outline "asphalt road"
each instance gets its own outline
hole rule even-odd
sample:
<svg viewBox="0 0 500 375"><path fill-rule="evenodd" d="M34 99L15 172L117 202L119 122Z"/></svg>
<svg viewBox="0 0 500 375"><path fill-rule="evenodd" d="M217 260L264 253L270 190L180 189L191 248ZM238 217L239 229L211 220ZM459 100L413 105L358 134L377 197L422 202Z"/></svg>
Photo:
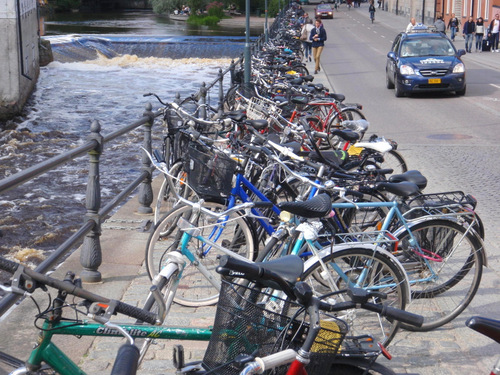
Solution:
<svg viewBox="0 0 500 375"><path fill-rule="evenodd" d="M406 27L408 20L378 10L374 24L370 24L367 3L360 8L348 10L342 6L333 19L324 21L328 37L322 58L322 67L335 91L345 94L347 102L363 103L363 112L370 123L370 131L397 141L410 169L417 169L427 176L429 183L426 192L461 190L474 195L479 200L478 211L486 225L486 248L489 262L477 295L465 312L451 323L437 330L427 333L399 333L390 349L395 358L387 364L399 373L427 375L434 374L488 374L500 354L500 346L464 326L469 316L478 315L499 319L500 295L496 289L499 283L498 206L496 201L500 187L500 166L498 162L500 133L500 55L493 53L469 54L463 57L467 70L467 93L463 98L450 94L431 94L400 98L396 98L393 91L385 88L385 72L386 56L396 35ZM456 48L464 48L462 40L456 40ZM306 6L306 10L313 14L313 6Z"/></svg>

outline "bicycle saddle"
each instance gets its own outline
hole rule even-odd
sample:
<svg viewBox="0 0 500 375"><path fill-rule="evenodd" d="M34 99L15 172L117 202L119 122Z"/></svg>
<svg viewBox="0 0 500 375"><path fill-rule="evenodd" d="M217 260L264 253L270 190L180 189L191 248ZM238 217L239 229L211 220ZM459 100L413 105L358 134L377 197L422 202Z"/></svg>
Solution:
<svg viewBox="0 0 500 375"><path fill-rule="evenodd" d="M414 183L418 186L420 190L423 190L427 185L427 181L426 177L421 174L418 170L411 170L401 174L393 175L388 179L389 182L393 182L396 183L405 181Z"/></svg>
<svg viewBox="0 0 500 375"><path fill-rule="evenodd" d="M322 218L327 216L331 212L332 208L332 204L330 196L327 194L320 194L304 202L284 202L277 204L280 210L289 212L298 216L306 218Z"/></svg>
<svg viewBox="0 0 500 375"><path fill-rule="evenodd" d="M415 194L419 192L419 187L413 182L404 181L402 182L381 182L376 185L376 189L379 191L386 191L395 195L405 197Z"/></svg>

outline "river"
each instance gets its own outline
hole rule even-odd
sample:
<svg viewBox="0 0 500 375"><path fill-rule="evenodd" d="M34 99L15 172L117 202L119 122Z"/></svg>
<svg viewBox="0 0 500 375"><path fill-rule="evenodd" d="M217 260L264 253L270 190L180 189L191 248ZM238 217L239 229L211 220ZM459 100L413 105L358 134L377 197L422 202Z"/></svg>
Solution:
<svg viewBox="0 0 500 375"><path fill-rule="evenodd" d="M84 142L92 120L99 120L105 135L140 118L147 103L154 99L142 97L144 93L154 92L171 102L178 91L182 97L196 92L202 83L214 81L219 69L228 67L232 57L214 53L224 45L232 45L237 54L243 51L243 38L230 30L193 28L183 22L169 20L146 11L132 11L112 15L98 14L69 14L46 20L44 30L53 45L54 55L59 59L42 68L37 85L22 114L9 123L9 129L0 133L0 179L25 169ZM83 157L0 196L0 255L36 264L66 239L82 224L85 211L85 192L89 158ZM105 146L101 161L102 207L140 171L142 132L138 130ZM155 132L154 145L159 145L162 132ZM78 58L68 59L68 53L78 51ZM153 44L154 56L147 56L150 52ZM152 101L155 110L161 106Z"/></svg>

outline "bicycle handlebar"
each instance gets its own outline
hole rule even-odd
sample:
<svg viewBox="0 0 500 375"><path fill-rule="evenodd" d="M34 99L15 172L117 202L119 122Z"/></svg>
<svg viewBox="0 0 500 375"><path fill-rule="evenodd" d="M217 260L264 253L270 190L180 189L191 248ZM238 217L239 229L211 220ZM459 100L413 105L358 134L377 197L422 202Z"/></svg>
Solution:
<svg viewBox="0 0 500 375"><path fill-rule="evenodd" d="M37 272L18 263L14 262L0 256L0 269L4 270L10 273L15 273L22 267L22 272L29 278L39 283L70 294L92 302L102 303L114 307L114 311L140 320L152 324L157 324L158 322L156 314L128 304L123 302L106 298L76 286L71 283L65 282Z"/></svg>

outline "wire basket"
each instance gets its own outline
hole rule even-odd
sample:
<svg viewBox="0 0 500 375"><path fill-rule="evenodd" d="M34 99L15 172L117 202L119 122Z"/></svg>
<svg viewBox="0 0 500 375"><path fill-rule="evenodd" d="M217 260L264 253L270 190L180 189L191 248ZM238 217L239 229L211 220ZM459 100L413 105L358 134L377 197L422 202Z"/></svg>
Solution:
<svg viewBox="0 0 500 375"><path fill-rule="evenodd" d="M181 129L185 127L184 125L184 121L177 113L174 109L170 108L169 108L164 111L164 123L166 124L168 133L171 134L175 134Z"/></svg>
<svg viewBox="0 0 500 375"><path fill-rule="evenodd" d="M281 110L273 101L262 98L252 97L247 107L246 111L246 115L248 119L253 120L260 119L264 119L271 115L279 115L281 112Z"/></svg>
<svg viewBox="0 0 500 375"><path fill-rule="evenodd" d="M233 177L237 166L236 162L223 152L214 148L210 148L199 143L192 142L188 144L187 153L187 157L184 165L188 175L188 184L196 193L199 197L204 199L211 198L215 199L228 197L231 190Z"/></svg>
<svg viewBox="0 0 500 375"><path fill-rule="evenodd" d="M287 348L298 349L301 345L309 326L307 319L290 319L298 311L302 311L301 306L272 294L272 291L243 286L223 279L214 325L210 341L203 362L205 368L219 375L237 375L242 370L232 361L240 354L256 354L260 356L266 356ZM321 329L311 350L312 353L331 356L333 359L340 347L347 330L347 325L334 317L325 315L321 322ZM285 374L288 366L284 366L274 370L273 374Z"/></svg>

